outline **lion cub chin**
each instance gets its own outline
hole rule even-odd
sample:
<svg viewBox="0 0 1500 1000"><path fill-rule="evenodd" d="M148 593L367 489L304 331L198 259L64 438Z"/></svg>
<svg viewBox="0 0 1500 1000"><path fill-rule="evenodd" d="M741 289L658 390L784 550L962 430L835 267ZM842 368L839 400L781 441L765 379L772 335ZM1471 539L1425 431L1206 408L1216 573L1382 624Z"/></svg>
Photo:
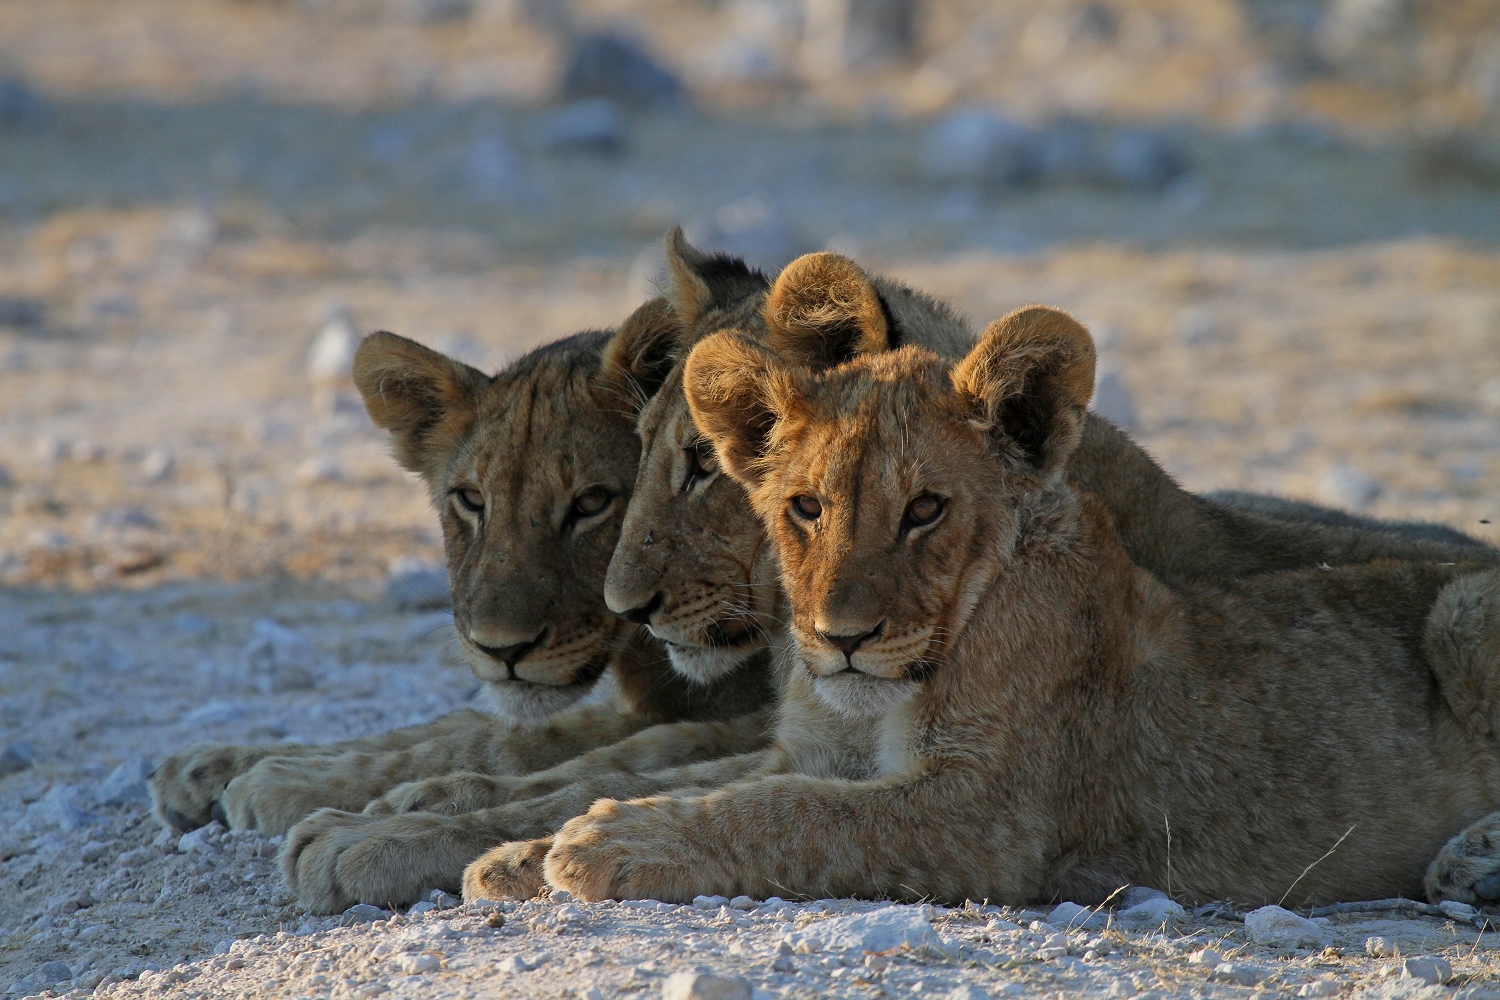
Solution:
<svg viewBox="0 0 1500 1000"><path fill-rule="evenodd" d="M1092 394L1094 350L1086 331L1064 313L1030 306L992 325L958 366L911 347L852 361L818 376L727 332L694 348L683 375L688 400L723 469L743 484L776 549L803 667L793 675L841 710L872 710L866 691L907 691L883 726L852 726L880 739L880 765L861 780L782 771L700 793L598 803L560 830L544 864L547 882L586 898L689 900L696 894L1103 902L1121 884L1167 885L1185 901L1232 898L1242 905L1412 896L1441 848L1428 891L1464 893L1443 874L1468 870L1453 834L1500 805L1500 571L1487 564L1393 562L1277 573L1173 590L1131 561L1104 506L1061 480ZM777 743L797 741L796 691L784 699Z"/></svg>

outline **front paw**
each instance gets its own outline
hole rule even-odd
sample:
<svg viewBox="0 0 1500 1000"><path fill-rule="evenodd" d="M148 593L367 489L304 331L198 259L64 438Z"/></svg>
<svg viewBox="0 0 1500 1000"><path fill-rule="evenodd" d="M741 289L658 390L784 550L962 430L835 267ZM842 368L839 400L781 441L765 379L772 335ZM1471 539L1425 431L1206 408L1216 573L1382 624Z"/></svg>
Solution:
<svg viewBox="0 0 1500 1000"><path fill-rule="evenodd" d="M498 806L508 800L510 789L519 779L460 772L441 777L403 783L365 805L363 810L366 815L385 816L415 812L429 812L447 815L455 815Z"/></svg>
<svg viewBox="0 0 1500 1000"><path fill-rule="evenodd" d="M181 831L196 829L216 818L215 809L229 783L274 751L264 747L223 745L202 745L169 757L158 767L149 780L155 812L162 822Z"/></svg>
<svg viewBox="0 0 1500 1000"><path fill-rule="evenodd" d="M519 899L530 899L540 894L546 887L544 872L544 860L553 843L553 839L549 837L528 841L510 842L493 848L468 865L463 875L463 898L467 903L480 899L498 900L508 898Z"/></svg>
<svg viewBox="0 0 1500 1000"><path fill-rule="evenodd" d="M686 903L713 885L727 881L716 869L715 861L696 848L691 835L692 810L681 801L666 796L626 802L599 800L586 815L569 820L558 832L544 865L547 883L588 901L641 898Z"/></svg>
<svg viewBox="0 0 1500 1000"><path fill-rule="evenodd" d="M449 818L428 814L414 814L382 818L322 808L292 828L278 856L282 872L299 902L313 913L340 912L358 901L386 907L406 905L416 901L432 888L457 891L466 865L483 849L470 846L470 837Z"/></svg>
<svg viewBox="0 0 1500 1000"><path fill-rule="evenodd" d="M220 800L222 818L231 829L254 829L268 837L285 834L296 824L319 809L347 807L351 804L335 793L340 787L337 772L338 758L268 757L229 783ZM356 809L363 801L353 804Z"/></svg>
<svg viewBox="0 0 1500 1000"><path fill-rule="evenodd" d="M1451 900L1478 905L1492 904L1500 900L1500 813L1493 813L1472 824L1448 841L1430 864L1424 880L1424 888L1431 901Z"/></svg>

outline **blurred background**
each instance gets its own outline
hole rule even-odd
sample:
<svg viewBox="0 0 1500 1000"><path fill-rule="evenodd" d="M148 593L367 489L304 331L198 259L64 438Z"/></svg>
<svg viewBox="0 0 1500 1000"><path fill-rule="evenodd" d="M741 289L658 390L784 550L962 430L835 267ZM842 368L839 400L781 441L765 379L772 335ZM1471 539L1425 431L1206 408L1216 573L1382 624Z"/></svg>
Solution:
<svg viewBox="0 0 1500 1000"><path fill-rule="evenodd" d="M440 558L439 535L421 490L393 464L347 381L350 352L361 333L390 328L491 370L545 339L617 322L659 282L661 234L680 221L695 241L773 269L802 252L831 247L951 300L979 326L1018 303L1041 299L1076 311L1098 335L1104 364L1096 407L1129 428L1189 487L1262 489L1386 516L1436 519L1495 541L1500 479L1500 1L1481 0L6 0L0 7L0 581L80 589L270 574L341 581L372 593Z"/></svg>

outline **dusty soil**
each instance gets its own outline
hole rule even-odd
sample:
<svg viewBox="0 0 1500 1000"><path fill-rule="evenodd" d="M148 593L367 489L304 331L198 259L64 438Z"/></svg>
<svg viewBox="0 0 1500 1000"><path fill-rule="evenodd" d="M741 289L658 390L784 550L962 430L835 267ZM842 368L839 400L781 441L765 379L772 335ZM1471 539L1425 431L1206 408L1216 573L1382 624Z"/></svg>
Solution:
<svg viewBox="0 0 1500 1000"><path fill-rule="evenodd" d="M669 973L696 969L743 976L768 996L945 995L966 984L998 996L1448 995L1500 979L1490 932L1445 917L1333 916L1327 950L1276 951L1249 942L1243 923L1214 917L1053 937L1041 913L931 910L940 946L895 951L888 964L795 949L804 925L869 906L845 901L706 908L536 902L501 909L453 907L354 925L297 913L273 868L274 843L211 829L184 841L148 818L138 778L152 761L196 741L326 741L423 721L467 703L475 684L448 650L443 612L416 610L393 569L439 559L437 526L416 483L393 464L346 383L309 376L308 346L329 321L402 332L490 369L545 339L618 320L650 291L661 232L683 220L766 263L829 244L952 301L979 324L1026 300L1067 306L1091 323L1113 388L1100 402L1192 489L1260 489L1394 517L1437 520L1500 544L1500 196L1482 173L1439 173L1403 126L1423 107L1462 120L1468 76L1403 103L1350 76L1280 85L1267 104L1256 68L1290 56L1253 20L1215 20L1215 4L1149 15L1190 25L1178 58L1159 61L1127 16L1118 52L1069 47L1046 72L1023 61L995 76L963 78L966 7L938 4L927 63L861 85L829 80L728 113L708 80L694 109L631 111L616 154L556 153L537 139L556 53L530 28L500 18L465 36L451 24L331 20L336 4L54 3L17 2L0 8L0 55L47 90L46 119L0 129L0 990L194 995L656 995ZM1173 134L1194 162L1188 175L1158 194L1069 185L1007 191L927 179L917 167L922 122L905 115L989 93L1033 114L1055 108L1186 115ZM727 24L731 5L648 6L658 51L681 56ZM308 643L312 684L281 691L256 672L252 648L271 621ZM1014 22L985 29L1008 45L1040 46L1055 10L1017 6ZM1399 976L1403 959L1440 953L1455 972L1446 988ZM1079 59L1108 71L1064 86ZM587 17L623 17L629 5L599 3ZM509 64L508 78L463 67ZM1191 962L1207 946L1224 962Z"/></svg>

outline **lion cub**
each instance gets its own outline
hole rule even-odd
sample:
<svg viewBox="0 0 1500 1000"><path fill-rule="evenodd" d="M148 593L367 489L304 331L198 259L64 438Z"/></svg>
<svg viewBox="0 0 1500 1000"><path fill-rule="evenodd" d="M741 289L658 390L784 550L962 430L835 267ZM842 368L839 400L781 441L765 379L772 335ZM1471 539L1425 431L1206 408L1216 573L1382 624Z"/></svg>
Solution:
<svg viewBox="0 0 1500 1000"><path fill-rule="evenodd" d="M957 366L914 347L858 358L819 376L728 332L704 340L689 356L682 384L722 468L743 485L777 552L800 664L787 698L810 698L854 725L873 746L874 773L858 781L782 773L700 794L600 802L561 829L544 865L549 883L588 899L642 897L684 901L701 892L902 898L1099 901L1123 883L1168 884L1167 828L1171 827L1170 886L1182 898L1275 902L1296 882L1295 903L1415 894L1429 861L1454 831L1500 806L1500 753L1491 734L1500 717L1500 571L1480 565L1397 563L1273 573L1221 584L1169 587L1131 561L1104 506L1064 482L1063 467L1077 446L1093 381L1094 350L1088 334L1066 314L1033 306L993 324ZM778 742L796 742L785 720Z"/></svg>
<svg viewBox="0 0 1500 1000"><path fill-rule="evenodd" d="M739 717L770 698L768 679L750 671L705 688L677 681L658 643L612 615L602 600L603 578L632 485L638 448L631 422L634 395L649 391L664 371L679 324L664 300L653 300L624 321L620 338L607 331L579 334L535 350L492 377L394 334L376 333L360 343L354 373L373 420L391 433L397 460L423 478L443 526L458 642L487 697L493 712L462 711L425 725L332 745L209 746L170 757L151 779L159 816L182 830L217 819L273 835L291 831L281 859L291 886L310 910L338 910L358 900L380 903L414 901L426 887L457 888L465 864L507 833L468 811L487 804L497 777L543 769L664 720ZM452 815L365 816L357 811L384 795L398 795L406 808L420 808L436 782ZM608 669L614 697L585 700ZM700 753L722 754L707 724Z"/></svg>

